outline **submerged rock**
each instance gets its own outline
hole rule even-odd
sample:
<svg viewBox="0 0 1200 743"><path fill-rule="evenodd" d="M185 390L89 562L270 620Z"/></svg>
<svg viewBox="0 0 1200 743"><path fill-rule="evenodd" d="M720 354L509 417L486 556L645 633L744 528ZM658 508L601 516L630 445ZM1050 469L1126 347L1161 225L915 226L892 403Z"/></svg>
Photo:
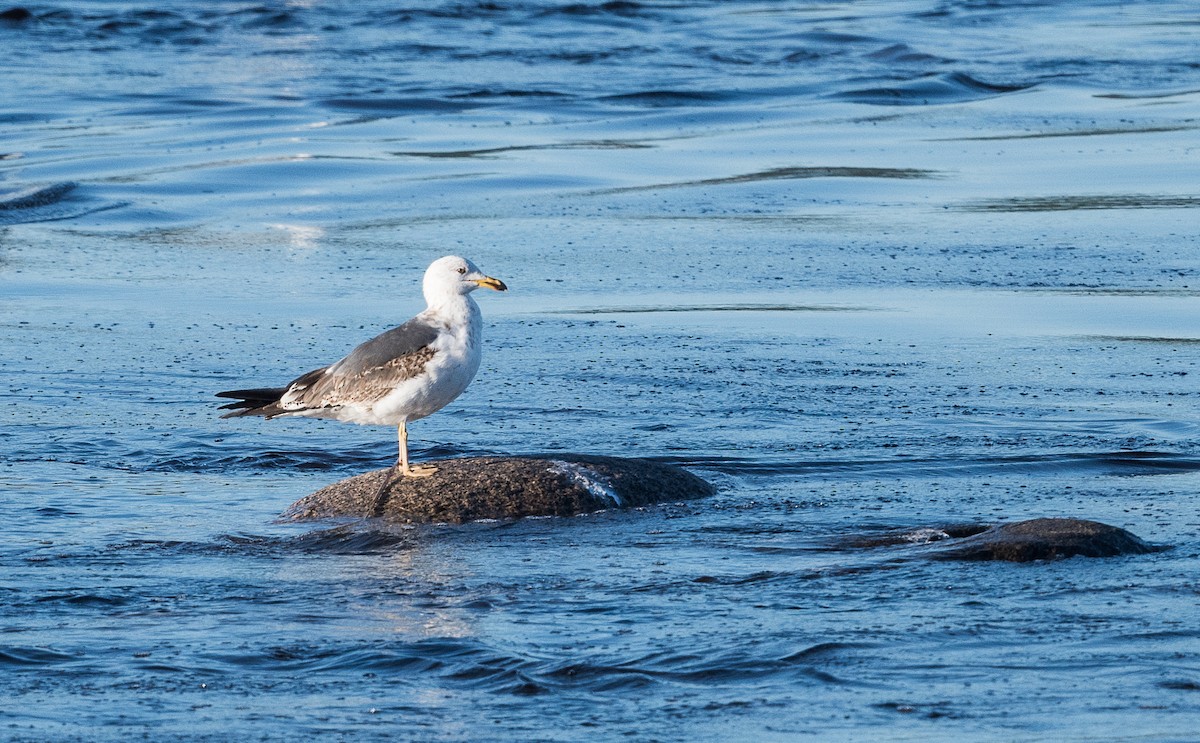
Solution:
<svg viewBox="0 0 1200 743"><path fill-rule="evenodd" d="M1166 548L1149 544L1124 529L1093 521L1070 518L1040 518L995 526L960 539L948 539L946 547L934 550L930 555L936 559L957 560L999 560L1022 562L1079 556L1100 557L1156 552Z"/></svg>
<svg viewBox="0 0 1200 743"><path fill-rule="evenodd" d="M704 497L716 492L708 482L678 467L648 460L578 455L524 457L486 457L451 459L422 463L437 466L437 472L429 477L399 477L390 469L374 471L339 481L296 502L283 514L285 518L301 520L337 517L380 517L401 523L457 523L485 519L508 519L529 516L567 516L614 508L624 508ZM390 476L391 480L381 495L380 489Z"/></svg>
<svg viewBox="0 0 1200 743"><path fill-rule="evenodd" d="M13 7L0 11L0 21L11 23L20 23L29 20L33 18L33 13L29 10L23 7Z"/></svg>
<svg viewBox="0 0 1200 743"><path fill-rule="evenodd" d="M1093 521L1070 518L1040 518L998 525L965 523L914 528L910 527L839 538L831 547L838 550L851 550L906 546L921 547L900 559L929 559L975 561L996 560L1022 562L1079 556L1100 557L1156 552L1170 548L1148 544L1124 529Z"/></svg>

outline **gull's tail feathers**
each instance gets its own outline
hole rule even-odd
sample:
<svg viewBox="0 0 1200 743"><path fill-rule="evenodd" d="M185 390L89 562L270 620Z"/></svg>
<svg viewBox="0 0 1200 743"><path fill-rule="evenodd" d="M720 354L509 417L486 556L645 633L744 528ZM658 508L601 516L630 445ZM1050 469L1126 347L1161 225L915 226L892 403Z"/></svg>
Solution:
<svg viewBox="0 0 1200 743"><path fill-rule="evenodd" d="M261 416L269 418L290 413L296 413L306 409L305 404L297 404L297 400L291 398L286 408L280 405L281 399L289 392L293 393L293 398L308 389L313 383L324 375L326 368L311 371L292 381L288 386L279 388L261 388L216 392L217 397L234 399L236 401L219 407L219 409L233 411L222 416L224 418L247 416Z"/></svg>
<svg viewBox="0 0 1200 743"><path fill-rule="evenodd" d="M261 388L257 389L235 390L216 393L217 397L234 399L235 402L223 405L219 409L233 411L222 415L222 418L227 418L245 416L262 416L269 417L284 412L276 405L288 388Z"/></svg>

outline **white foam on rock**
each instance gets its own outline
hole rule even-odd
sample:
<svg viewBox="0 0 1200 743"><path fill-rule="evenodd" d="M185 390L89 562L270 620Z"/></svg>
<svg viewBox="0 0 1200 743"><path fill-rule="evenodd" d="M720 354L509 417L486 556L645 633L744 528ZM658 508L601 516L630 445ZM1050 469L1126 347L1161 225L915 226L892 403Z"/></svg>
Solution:
<svg viewBox="0 0 1200 743"><path fill-rule="evenodd" d="M619 507L623 506L623 502L612 483L608 478L582 465L558 460L551 460L550 472L566 475L570 481L580 486L593 496L610 502Z"/></svg>
<svg viewBox="0 0 1200 743"><path fill-rule="evenodd" d="M941 529L933 528L920 528L904 535L904 539L910 543L925 544L952 538L949 533Z"/></svg>

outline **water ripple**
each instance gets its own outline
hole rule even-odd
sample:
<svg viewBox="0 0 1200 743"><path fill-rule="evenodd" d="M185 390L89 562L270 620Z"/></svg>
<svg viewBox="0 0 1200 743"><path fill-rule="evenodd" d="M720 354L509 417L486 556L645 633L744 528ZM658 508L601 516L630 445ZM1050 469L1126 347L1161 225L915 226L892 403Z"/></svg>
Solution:
<svg viewBox="0 0 1200 743"><path fill-rule="evenodd" d="M888 85L846 91L832 94L834 98L860 103L902 106L957 103L988 98L1029 89L1035 86L1037 82L1027 82L1007 84L987 83L960 71L933 75L924 75L914 80Z"/></svg>
<svg viewBox="0 0 1200 743"><path fill-rule="evenodd" d="M868 476L922 477L934 474L954 474L966 477L992 473L1083 472L1100 472L1112 475L1137 475L1168 474L1200 471L1200 459L1179 453L1155 451L1117 451L1005 456L984 458L954 457L854 460L797 460L754 461L718 456L654 457L659 461L732 475L799 475L808 474L826 476L832 473L861 473Z"/></svg>

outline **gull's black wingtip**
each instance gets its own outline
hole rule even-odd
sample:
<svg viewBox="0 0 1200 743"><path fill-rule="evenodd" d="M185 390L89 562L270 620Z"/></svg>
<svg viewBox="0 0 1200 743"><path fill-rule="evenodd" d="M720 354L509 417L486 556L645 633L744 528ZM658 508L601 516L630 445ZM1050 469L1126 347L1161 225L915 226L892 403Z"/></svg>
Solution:
<svg viewBox="0 0 1200 743"><path fill-rule="evenodd" d="M254 389L223 391L214 394L218 397L232 399L236 401L221 406L217 409L234 411L220 417L224 418L266 414L266 408L278 402L287 388L260 388Z"/></svg>

